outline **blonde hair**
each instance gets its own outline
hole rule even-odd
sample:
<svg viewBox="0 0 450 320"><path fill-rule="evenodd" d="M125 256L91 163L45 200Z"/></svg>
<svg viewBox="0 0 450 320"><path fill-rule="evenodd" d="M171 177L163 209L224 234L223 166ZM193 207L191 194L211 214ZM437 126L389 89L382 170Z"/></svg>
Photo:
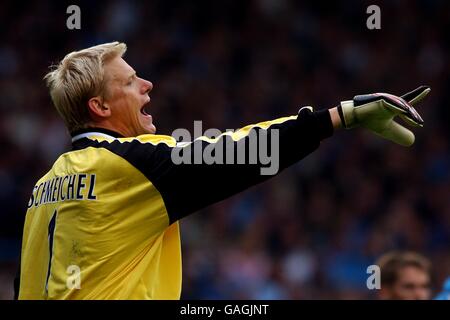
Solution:
<svg viewBox="0 0 450 320"><path fill-rule="evenodd" d="M111 42L72 52L66 55L60 63L51 67L53 70L46 74L44 78L48 86L53 103L58 112L63 119L70 132L85 128L91 120L87 106L87 102L93 97L106 95L105 85L104 66L107 61L118 56L123 56L127 48L125 43Z"/></svg>

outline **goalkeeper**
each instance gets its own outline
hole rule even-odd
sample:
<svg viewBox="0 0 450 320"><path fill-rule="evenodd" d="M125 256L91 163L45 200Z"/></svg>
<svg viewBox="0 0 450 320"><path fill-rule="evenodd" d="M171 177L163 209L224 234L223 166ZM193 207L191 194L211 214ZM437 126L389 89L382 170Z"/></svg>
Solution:
<svg viewBox="0 0 450 320"><path fill-rule="evenodd" d="M427 87L421 87L401 97L382 93L357 96L328 110L315 111L310 107L301 108L297 115L251 125L232 133L226 133L215 139L201 137L181 146L172 136L157 135L152 116L147 113L153 84L139 77L122 57L126 50L125 43L112 42L69 53L46 77L52 100L72 136L72 150L60 156L49 170L34 186L28 204L23 234L20 269L15 284L16 297L20 299L180 299L182 272L179 220L209 205L227 198L269 178L259 172L263 163L227 164L174 164L171 156L174 150L189 155L196 149L204 150L226 140L225 154L235 154L248 146L251 132L279 135L278 157L280 170L290 166L317 149L322 140L332 135L335 129L361 127L398 144L408 146L414 143L414 134L394 120L401 117L408 125L423 126L423 120L414 108L431 90ZM267 149L275 150L276 146L268 144Z"/></svg>

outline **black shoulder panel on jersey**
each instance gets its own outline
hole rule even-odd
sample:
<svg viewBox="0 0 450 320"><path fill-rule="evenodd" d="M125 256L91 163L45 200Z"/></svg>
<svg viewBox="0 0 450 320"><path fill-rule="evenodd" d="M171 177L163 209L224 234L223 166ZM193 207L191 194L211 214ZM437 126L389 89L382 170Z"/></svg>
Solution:
<svg viewBox="0 0 450 320"><path fill-rule="evenodd" d="M171 147L164 143L153 144L141 142L137 139L129 142L121 142L117 140L110 142L99 142L87 139L83 139L75 143L78 150L89 146L107 149L125 159L144 174L159 191L164 201L171 223L214 203L218 202L272 177L274 175L261 175L261 168L266 167L268 163L262 163L260 159L249 165L250 135L235 141L228 135L223 135L215 141L198 139L185 147ZM305 108L297 118L280 123L271 125L269 129L253 128L259 147L260 131L263 130L267 132L268 154L273 146L269 145L275 128L279 137L279 169L277 173L301 159L316 149L319 145L320 141L334 133L328 110L313 113ZM210 164L202 163L194 164L194 153L198 150L202 151L214 144L219 145L224 154L222 158L226 159L228 153L233 152L234 164L229 163L223 164L214 163ZM183 155L187 152L191 160L189 165L185 163L175 164L172 160L173 152ZM245 164L237 164L236 158L237 150L245 150Z"/></svg>

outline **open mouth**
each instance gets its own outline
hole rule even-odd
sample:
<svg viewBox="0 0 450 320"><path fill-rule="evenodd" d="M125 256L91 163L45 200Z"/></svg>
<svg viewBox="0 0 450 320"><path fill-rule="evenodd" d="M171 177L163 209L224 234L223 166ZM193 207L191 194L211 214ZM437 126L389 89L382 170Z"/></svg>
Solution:
<svg viewBox="0 0 450 320"><path fill-rule="evenodd" d="M141 106L140 112L142 115L146 116L150 115L146 112L145 108L146 106L145 104L142 108Z"/></svg>
<svg viewBox="0 0 450 320"><path fill-rule="evenodd" d="M150 105L150 98L149 101L142 106L140 110L140 113L145 116L149 116L151 115L147 113L146 110Z"/></svg>

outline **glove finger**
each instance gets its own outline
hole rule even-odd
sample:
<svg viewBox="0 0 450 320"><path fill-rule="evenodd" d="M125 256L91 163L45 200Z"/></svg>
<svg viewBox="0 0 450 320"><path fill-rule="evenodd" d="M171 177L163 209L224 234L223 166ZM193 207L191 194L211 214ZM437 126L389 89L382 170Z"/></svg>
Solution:
<svg viewBox="0 0 450 320"><path fill-rule="evenodd" d="M375 132L379 135L400 145L405 146L410 146L414 143L415 139L413 132L394 121L391 121L385 128L382 132Z"/></svg>
<svg viewBox="0 0 450 320"><path fill-rule="evenodd" d="M412 126L417 127L423 127L423 122L421 123L419 123L415 121L406 115L404 114L400 114L402 115L399 115L402 120L406 123Z"/></svg>
<svg viewBox="0 0 450 320"><path fill-rule="evenodd" d="M408 101L410 104L414 106L428 95L431 90L432 89L428 86L420 86L412 91L405 94L401 96L404 100Z"/></svg>
<svg viewBox="0 0 450 320"><path fill-rule="evenodd" d="M396 114L401 115L405 117L407 122L415 126L423 126L424 121L420 115L415 109L414 107L407 102L402 98L388 94L383 94L384 105Z"/></svg>

